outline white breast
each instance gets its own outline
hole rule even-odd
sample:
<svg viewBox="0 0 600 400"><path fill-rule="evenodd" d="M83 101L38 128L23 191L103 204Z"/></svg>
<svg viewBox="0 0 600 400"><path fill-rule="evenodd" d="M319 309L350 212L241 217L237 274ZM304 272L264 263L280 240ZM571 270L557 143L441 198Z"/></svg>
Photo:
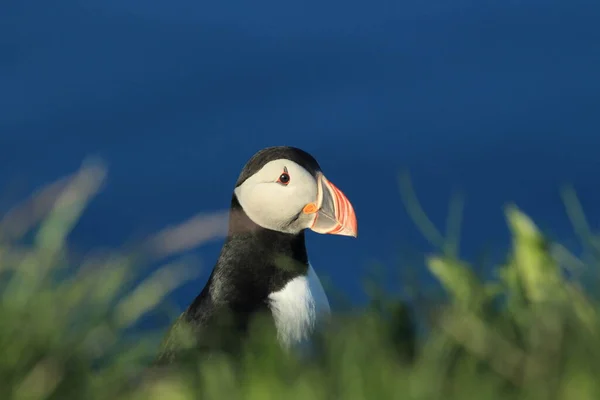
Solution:
<svg viewBox="0 0 600 400"><path fill-rule="evenodd" d="M270 307L274 318L279 340L286 347L297 345L309 339L311 335L323 319L328 317L330 313L329 302L318 277L309 262L308 275L298 277L288 282L284 288L269 295Z"/></svg>

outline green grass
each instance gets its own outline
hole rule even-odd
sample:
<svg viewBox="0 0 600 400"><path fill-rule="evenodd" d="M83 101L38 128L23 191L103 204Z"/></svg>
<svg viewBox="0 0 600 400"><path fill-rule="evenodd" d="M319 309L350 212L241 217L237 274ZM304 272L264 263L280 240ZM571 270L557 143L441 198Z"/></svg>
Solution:
<svg viewBox="0 0 600 400"><path fill-rule="evenodd" d="M233 399L566 399L600 399L600 321L597 301L583 291L577 281L565 279L566 268L595 268L598 245L571 191L564 191L565 202L586 250L585 263L555 243L549 243L526 215L513 205L504 210L512 242L504 263L496 268L496 279L483 281L473 272L476 268L458 257L458 241L443 237L408 196L404 196L415 220L438 251L422 257L446 295L443 301L430 297L409 306L389 295L378 295L371 306L335 317L332 329L324 335L318 357L304 361L279 350L258 323L243 353L234 359L225 355L167 370L149 371L146 367L157 351L156 344L163 332L127 333L132 326L162 303L167 294L191 276L192 267L176 254L219 232L219 219L208 217L191 225L170 229L123 251L104 251L79 257L68 246L68 236L91 199L102 186L105 171L99 164L86 165L75 175L43 189L25 203L5 214L0 222L0 399ZM172 260L140 283L136 283L145 266L166 259ZM460 218L450 217L447 236L457 236L460 230ZM458 196L450 208L460 214L462 200ZM426 334L416 334L417 322Z"/></svg>

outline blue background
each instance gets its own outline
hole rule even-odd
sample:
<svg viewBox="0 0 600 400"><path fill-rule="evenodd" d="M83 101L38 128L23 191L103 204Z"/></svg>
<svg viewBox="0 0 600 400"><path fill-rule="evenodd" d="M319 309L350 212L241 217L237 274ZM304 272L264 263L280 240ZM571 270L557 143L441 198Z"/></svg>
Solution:
<svg viewBox="0 0 600 400"><path fill-rule="evenodd" d="M407 168L424 207L438 227L444 224L450 195L460 189L467 195L461 251L471 259L490 246L501 254L508 237L501 206L512 200L555 236L574 244L558 190L562 183L573 183L594 227L598 225L600 197L598 175L600 168L600 2L592 0L486 0L306 1L298 2L265 1L63 0L59 2L6 0L0 5L0 180L6 205L42 184L74 171L88 154L105 159L110 167L108 186L92 204L71 237L78 247L116 246L136 236L185 220L198 212L221 210L229 206L232 187L244 163L259 148L282 144L299 146L316 156L328 177L353 201L359 219L359 239L309 234L309 255L317 271L355 299L361 299L361 279L376 261L391 269L422 262L418 255L431 249L407 216L399 195L397 174ZM199 292L209 272L206 268L199 279L178 292L176 299L182 308ZM199 249L204 267L211 267L218 255L221 239Z"/></svg>

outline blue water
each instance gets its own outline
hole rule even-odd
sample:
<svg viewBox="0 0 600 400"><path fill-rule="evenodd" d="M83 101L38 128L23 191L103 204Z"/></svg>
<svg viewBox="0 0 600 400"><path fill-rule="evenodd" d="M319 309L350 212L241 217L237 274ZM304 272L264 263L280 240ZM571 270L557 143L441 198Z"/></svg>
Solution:
<svg viewBox="0 0 600 400"><path fill-rule="evenodd" d="M466 195L462 253L473 258L490 246L501 249L508 239L501 206L513 200L554 235L571 243L573 236L557 191L562 183L573 183L594 227L600 222L599 157L600 129L600 2L593 0L448 1L434 0L315 1L291 2L268 1L64 0L59 2L7 0L0 5L0 181L6 198L17 199L41 184L74 171L88 154L102 157L110 166L108 186L91 206L71 237L78 248L118 245L139 234L151 232L204 211L223 210L229 203L232 187L245 161L261 147L284 144L304 148L318 159L327 175L353 201L359 220L359 239L309 234L309 255L318 272L356 300L361 298L361 279L375 261L390 268L423 262L417 255L432 249L414 227L400 201L397 174L407 168L424 207L436 224L443 226L450 194L461 189ZM220 239L198 250L205 269L198 280L178 292L175 299L183 308L201 288L221 246Z"/></svg>

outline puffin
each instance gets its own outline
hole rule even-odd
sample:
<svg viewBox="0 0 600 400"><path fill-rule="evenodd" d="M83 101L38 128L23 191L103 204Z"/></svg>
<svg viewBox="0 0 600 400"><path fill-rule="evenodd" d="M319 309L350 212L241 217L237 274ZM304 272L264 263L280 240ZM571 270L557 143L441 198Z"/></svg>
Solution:
<svg viewBox="0 0 600 400"><path fill-rule="evenodd" d="M252 156L243 168L234 186L229 213L228 231L218 259L203 289L171 327L164 338L156 360L158 364L170 363L176 360L179 353L178 331L185 325L194 338L194 350L237 349L247 335L251 320L258 315L263 315L275 330L274 340L285 349L299 347L308 342L330 316L330 305L321 283L308 257L305 236L306 229L317 233L357 237L357 221L354 208L344 193L326 177L316 159L304 150L288 146L276 146L262 149Z"/></svg>

